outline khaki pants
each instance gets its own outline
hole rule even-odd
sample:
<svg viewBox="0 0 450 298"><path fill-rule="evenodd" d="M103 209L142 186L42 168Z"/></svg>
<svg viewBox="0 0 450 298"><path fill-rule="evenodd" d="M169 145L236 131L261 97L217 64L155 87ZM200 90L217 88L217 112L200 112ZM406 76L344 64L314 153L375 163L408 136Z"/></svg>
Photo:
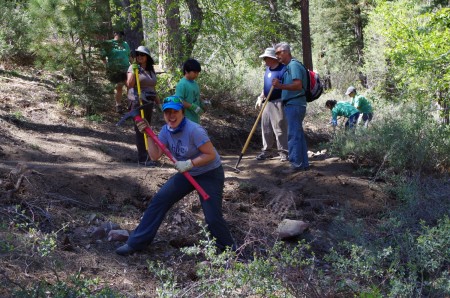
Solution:
<svg viewBox="0 0 450 298"><path fill-rule="evenodd" d="M278 154L287 154L288 150L287 141L287 123L285 119L284 110L283 104L281 99L276 99L268 102L263 112L261 120L262 137L263 145L262 151L269 153L273 146L276 140Z"/></svg>

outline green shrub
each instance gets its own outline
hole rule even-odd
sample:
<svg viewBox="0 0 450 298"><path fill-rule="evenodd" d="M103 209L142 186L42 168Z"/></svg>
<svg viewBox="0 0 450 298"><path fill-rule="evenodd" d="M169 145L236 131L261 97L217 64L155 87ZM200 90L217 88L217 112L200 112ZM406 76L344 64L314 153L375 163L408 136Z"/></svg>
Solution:
<svg viewBox="0 0 450 298"><path fill-rule="evenodd" d="M331 151L343 157L351 155L359 162L373 166L378 165L379 169L387 173L424 172L440 171L447 170L450 166L450 152L449 127L443 126L432 119L430 115L421 110L404 106L395 108L388 105L387 109L392 108L392 112L378 112L375 116L378 120L368 129L359 129L356 134L338 133L331 145Z"/></svg>
<svg viewBox="0 0 450 298"><path fill-rule="evenodd" d="M29 297L38 298L44 298L48 297L57 298L83 297L90 298L114 298L125 297L122 295L118 294L113 290L100 284L99 279L85 279L79 274L75 276L71 276L67 282L59 280L54 284L50 284L45 281L42 281L36 284L30 289L21 289L14 292L13 297L27 298Z"/></svg>
<svg viewBox="0 0 450 298"><path fill-rule="evenodd" d="M176 277L174 268L169 268L160 262L148 262L149 271L155 275L160 282L157 292L160 297L196 297L200 295L208 297L247 297L251 296L262 297L297 297L304 295L311 297L321 297L316 289L317 285L307 278L313 272L315 256L310 253L310 247L302 241L293 247L278 241L272 248L268 249L265 255L254 255L252 260L247 263L243 262L233 251L226 251L218 254L216 246L204 226L202 233L206 235L206 239L200 241L199 245L181 249L189 256L193 256L198 262L195 268L197 278L192 284L184 284Z"/></svg>
<svg viewBox="0 0 450 298"><path fill-rule="evenodd" d="M229 67L223 66L211 66L201 73L198 80L201 90L203 99L209 99L216 106L234 106L238 110L239 105L243 103L252 103L261 92L263 84L264 69L253 69L242 66L236 66L231 72Z"/></svg>
<svg viewBox="0 0 450 298"><path fill-rule="evenodd" d="M423 296L434 297L443 297L450 294L450 285L447 268L450 261L450 233L450 219L446 216L433 227L429 227L422 224L421 230L416 233L409 231L401 233L394 233L394 241L389 241L390 244L383 246L376 245L371 248L356 245L349 242L343 242L338 249L333 249L331 253L324 258L333 265L333 274L339 281L337 291L343 293L372 293L383 292L386 297L419 297Z"/></svg>
<svg viewBox="0 0 450 298"><path fill-rule="evenodd" d="M81 107L88 116L95 115L100 112L104 111L110 102L104 94L106 93L105 89L95 82L76 81L72 81L67 83L62 83L57 86L56 90L59 96L58 100L61 105L66 108ZM89 117L90 120L95 121L101 120L98 116Z"/></svg>
<svg viewBox="0 0 450 298"><path fill-rule="evenodd" d="M11 59L17 62L23 62L23 58L30 52L29 47L32 39L31 38L32 33L31 30L31 19L26 11L25 11L22 3L17 1L0 0L0 7L2 7L0 14L0 60L9 60Z"/></svg>

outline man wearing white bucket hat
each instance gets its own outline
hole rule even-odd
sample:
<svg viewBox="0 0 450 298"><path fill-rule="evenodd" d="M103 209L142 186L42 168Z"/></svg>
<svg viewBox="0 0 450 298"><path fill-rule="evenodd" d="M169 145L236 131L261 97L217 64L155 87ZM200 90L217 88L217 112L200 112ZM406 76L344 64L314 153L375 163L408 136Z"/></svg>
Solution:
<svg viewBox="0 0 450 298"><path fill-rule="evenodd" d="M263 144L262 152L255 158L258 160L264 160L273 157L271 150L276 140L278 154L282 162L287 160L287 154L288 150L287 141L287 124L285 118L281 97L281 90L274 88L262 114L261 119L262 138ZM281 64L276 57L274 48L266 48L265 52L258 57L263 59L266 65L266 69L264 77L264 87L255 104L255 108L261 108L269 93L272 86L272 81L275 77L281 79L285 70L285 65Z"/></svg>

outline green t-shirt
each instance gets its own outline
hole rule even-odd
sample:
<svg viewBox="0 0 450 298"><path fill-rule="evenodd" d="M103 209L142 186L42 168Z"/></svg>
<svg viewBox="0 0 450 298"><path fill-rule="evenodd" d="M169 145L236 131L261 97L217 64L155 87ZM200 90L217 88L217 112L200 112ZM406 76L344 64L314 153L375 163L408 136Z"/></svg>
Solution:
<svg viewBox="0 0 450 298"><path fill-rule="evenodd" d="M180 97L182 100L195 105L190 108L185 110L185 114L186 118L196 123L200 123L200 116L203 112L203 105L200 99L200 89L198 83L194 80L189 80L184 77L177 83L176 88L175 95ZM195 108L196 106L201 108L198 113L195 112Z"/></svg>
<svg viewBox="0 0 450 298"><path fill-rule="evenodd" d="M331 111L333 120L337 120L338 115L339 116L343 116L347 118L348 118L354 114L360 112L351 104L352 103L340 101L342 102L337 102L333 109Z"/></svg>
<svg viewBox="0 0 450 298"><path fill-rule="evenodd" d="M362 95L356 94L352 99L351 104L356 108L362 113L372 113L372 107L369 101Z"/></svg>
<svg viewBox="0 0 450 298"><path fill-rule="evenodd" d="M130 48L126 41L119 41L112 39L114 40L109 40L105 42L101 50L101 57L107 59L107 70L113 72L118 71L122 71L126 73L130 64L129 58L130 54Z"/></svg>

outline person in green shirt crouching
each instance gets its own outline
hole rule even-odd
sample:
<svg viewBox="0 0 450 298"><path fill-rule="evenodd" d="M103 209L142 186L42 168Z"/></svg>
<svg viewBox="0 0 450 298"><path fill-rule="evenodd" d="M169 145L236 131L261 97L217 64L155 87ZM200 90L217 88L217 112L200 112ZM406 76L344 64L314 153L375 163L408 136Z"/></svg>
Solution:
<svg viewBox="0 0 450 298"><path fill-rule="evenodd" d="M345 124L345 129L351 129L355 128L360 114L358 110L352 105L348 102L340 101L339 103L335 100L327 100L325 106L331 110L332 118L331 123L334 128L338 125L337 120L338 116L342 116L348 118Z"/></svg>
<svg viewBox="0 0 450 298"><path fill-rule="evenodd" d="M367 128L369 124L373 117L373 110L370 102L362 95L358 94L356 88L352 86L350 86L347 90L345 94L352 98L351 100L351 104L356 108L357 108L360 113L362 113L362 121L361 121L364 125L365 128Z"/></svg>

